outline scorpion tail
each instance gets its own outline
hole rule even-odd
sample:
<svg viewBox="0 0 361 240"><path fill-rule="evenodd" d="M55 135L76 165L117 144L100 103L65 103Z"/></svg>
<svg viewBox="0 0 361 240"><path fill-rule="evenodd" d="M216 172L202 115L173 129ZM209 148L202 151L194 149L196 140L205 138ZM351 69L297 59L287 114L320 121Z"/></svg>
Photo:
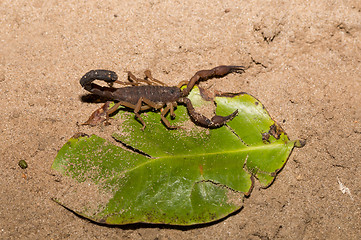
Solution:
<svg viewBox="0 0 361 240"><path fill-rule="evenodd" d="M113 71L105 70L98 69L100 70L92 70L88 72L80 79L80 83L83 88L89 91L92 89L91 83L96 80L101 80L106 82L109 83L115 82L118 78L117 74Z"/></svg>
<svg viewBox="0 0 361 240"><path fill-rule="evenodd" d="M194 121L200 125L204 127L211 128L216 128L220 127L226 123L227 122L231 120L238 114L238 110L227 116L220 116L216 115L210 119L201 114L196 112L191 102L188 98L182 98L182 102L186 104L189 114Z"/></svg>

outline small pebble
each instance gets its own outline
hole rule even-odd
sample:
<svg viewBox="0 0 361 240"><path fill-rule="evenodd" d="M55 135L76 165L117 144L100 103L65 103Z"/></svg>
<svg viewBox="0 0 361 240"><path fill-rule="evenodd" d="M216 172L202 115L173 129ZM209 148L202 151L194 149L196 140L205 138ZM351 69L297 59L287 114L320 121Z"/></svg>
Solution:
<svg viewBox="0 0 361 240"><path fill-rule="evenodd" d="M20 160L18 164L22 169L26 169L28 166L27 162L24 160Z"/></svg>

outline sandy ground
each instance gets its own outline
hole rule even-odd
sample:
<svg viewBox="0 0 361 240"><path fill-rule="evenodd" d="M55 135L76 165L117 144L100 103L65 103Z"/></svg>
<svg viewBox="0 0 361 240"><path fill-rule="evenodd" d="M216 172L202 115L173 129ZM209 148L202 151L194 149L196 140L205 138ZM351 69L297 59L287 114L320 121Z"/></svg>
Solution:
<svg viewBox="0 0 361 240"><path fill-rule="evenodd" d="M235 1L231 0L217 1L143 1L110 1L4 0L0 4L1 42L0 55L1 145L0 204L0 239L358 239L361 235L361 58L361 3L357 0L331 1ZM284 169L270 188L261 190L256 186L250 198L246 199L244 209L221 222L196 228L175 228L164 226L139 225L122 227L100 226L78 217L50 200L54 195L57 183L50 168L53 160L61 146L79 129L75 123L85 121L100 104L82 102L80 97L86 93L79 84L80 77L90 69L102 68L114 70L124 79L128 70L141 76L144 70L151 69L154 76L169 84L176 85L179 81L187 80L198 70L211 68L223 64L245 65L248 69L244 75L233 75L202 84L212 91L236 92L245 91L258 98L266 107L274 119L282 125L291 139L307 139L307 145L301 149L295 149ZM19 169L18 160L26 160L29 166L26 170ZM339 189L342 183L344 192Z"/></svg>

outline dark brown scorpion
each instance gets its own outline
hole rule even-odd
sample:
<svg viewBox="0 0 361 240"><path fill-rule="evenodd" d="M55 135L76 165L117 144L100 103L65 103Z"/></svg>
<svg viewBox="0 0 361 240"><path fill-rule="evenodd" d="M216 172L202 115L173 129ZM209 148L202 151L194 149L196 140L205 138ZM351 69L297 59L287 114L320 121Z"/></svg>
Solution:
<svg viewBox="0 0 361 240"><path fill-rule="evenodd" d="M85 124L89 124L92 119L97 118L97 121L104 121L104 115L106 115L105 120L108 121L109 115L116 111L120 105L133 109L136 116L143 126L141 130L145 130L146 125L139 113L150 109L161 109L165 106L161 113L161 118L163 122L169 129L174 129L178 127L172 126L166 118L167 113L170 112L171 117L175 118L174 109L178 103L185 104L192 119L198 124L204 127L213 128L219 127L231 120L237 115L238 110L227 116L220 116L216 115L210 119L201 114L196 112L190 100L187 96L195 84L199 81L203 81L215 77L222 77L232 72L244 72L244 66L226 66L222 65L209 70L203 70L196 72L194 76L188 81L183 81L177 86L167 86L159 80L153 78L149 70L145 71L146 79L141 79L137 78L130 72L128 72L128 78L129 82L124 82L118 81L118 77L115 72L107 70L92 70L88 72L81 78L80 83L84 89L96 95L115 101L115 105L109 109L109 101L101 108L94 112L92 116ZM103 87L92 82L96 80L102 80L109 84L109 87ZM119 88L113 88L114 83L131 86ZM188 84L182 91L181 86Z"/></svg>

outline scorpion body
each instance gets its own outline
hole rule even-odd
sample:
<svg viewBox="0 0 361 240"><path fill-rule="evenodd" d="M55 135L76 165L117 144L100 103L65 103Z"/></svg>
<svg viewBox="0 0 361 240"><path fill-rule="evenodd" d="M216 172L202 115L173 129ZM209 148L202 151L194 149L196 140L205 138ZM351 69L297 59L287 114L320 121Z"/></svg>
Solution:
<svg viewBox="0 0 361 240"><path fill-rule="evenodd" d="M100 121L104 121L105 114L105 120L109 120L109 115L116 111L120 105L133 109L136 116L143 126L142 131L147 126L138 112L153 109L161 109L166 106L161 113L161 118L163 122L168 128L173 129L177 127L171 125L165 117L168 112L170 112L171 117L175 118L174 109L178 103L185 104L192 119L201 126L212 128L220 127L228 121L232 120L237 114L238 110L227 116L215 116L210 119L201 114L196 112L190 100L187 96L195 84L199 81L206 80L213 77L222 77L231 72L243 72L245 67L239 66L219 66L212 69L199 71L191 78L189 82L182 82L177 86L168 86L152 77L150 71L145 71L146 79L138 79L129 71L128 76L129 82L124 82L118 81L118 77L115 72L107 70L91 70L82 77L80 81L81 86L86 90L94 94L117 102L113 107L107 110L104 106L93 113L92 118L95 114ZM92 83L96 80L101 80L108 83L110 87L105 87ZM117 88L112 87L114 83L125 85L132 85L127 87ZM187 83L187 87L182 90L179 88ZM105 104L109 107L109 102Z"/></svg>

